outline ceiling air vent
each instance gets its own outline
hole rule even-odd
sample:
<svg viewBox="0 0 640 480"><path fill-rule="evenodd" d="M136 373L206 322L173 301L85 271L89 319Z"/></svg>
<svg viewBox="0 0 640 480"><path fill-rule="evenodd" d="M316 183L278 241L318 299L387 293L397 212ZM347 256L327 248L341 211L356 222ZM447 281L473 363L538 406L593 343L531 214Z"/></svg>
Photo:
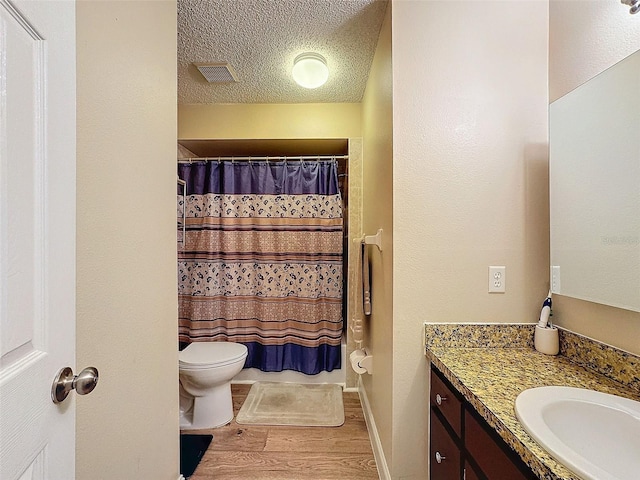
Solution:
<svg viewBox="0 0 640 480"><path fill-rule="evenodd" d="M213 83L229 83L238 82L235 73L225 61L221 63L210 63L206 64L200 63L194 63L194 64L208 82Z"/></svg>

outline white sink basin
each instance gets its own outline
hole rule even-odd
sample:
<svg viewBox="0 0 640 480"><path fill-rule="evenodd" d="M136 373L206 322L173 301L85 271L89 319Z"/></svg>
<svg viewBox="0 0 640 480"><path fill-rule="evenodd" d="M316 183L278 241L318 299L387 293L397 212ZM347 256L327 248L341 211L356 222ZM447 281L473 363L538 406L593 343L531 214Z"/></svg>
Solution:
<svg viewBox="0 0 640 480"><path fill-rule="evenodd" d="M522 392L515 401L516 416L530 436L534 439L557 460L585 480L628 480L640 477L640 402L590 390L568 387L550 386L530 389Z"/></svg>

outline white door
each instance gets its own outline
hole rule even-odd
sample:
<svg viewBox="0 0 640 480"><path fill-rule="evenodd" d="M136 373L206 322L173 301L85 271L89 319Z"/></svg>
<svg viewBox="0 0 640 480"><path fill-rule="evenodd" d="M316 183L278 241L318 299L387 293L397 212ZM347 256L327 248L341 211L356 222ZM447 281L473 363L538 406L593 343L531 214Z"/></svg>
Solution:
<svg viewBox="0 0 640 480"><path fill-rule="evenodd" d="M51 400L51 381L61 367L75 367L75 5L73 1L0 0L0 476L1 480L28 479L69 480L74 478L75 462L75 392L57 406Z"/></svg>

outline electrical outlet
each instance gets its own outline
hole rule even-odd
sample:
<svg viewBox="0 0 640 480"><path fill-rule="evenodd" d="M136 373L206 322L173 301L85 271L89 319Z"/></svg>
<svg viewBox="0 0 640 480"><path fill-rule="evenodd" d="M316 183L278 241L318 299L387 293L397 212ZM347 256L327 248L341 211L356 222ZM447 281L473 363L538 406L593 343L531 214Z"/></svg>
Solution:
<svg viewBox="0 0 640 480"><path fill-rule="evenodd" d="M489 266L488 293L505 293L506 289L506 266Z"/></svg>

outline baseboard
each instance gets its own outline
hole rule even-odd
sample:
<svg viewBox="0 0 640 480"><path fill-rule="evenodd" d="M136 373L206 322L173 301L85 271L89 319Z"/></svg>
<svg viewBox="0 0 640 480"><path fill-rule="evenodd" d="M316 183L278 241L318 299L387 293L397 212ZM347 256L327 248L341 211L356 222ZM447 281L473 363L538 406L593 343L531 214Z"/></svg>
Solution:
<svg viewBox="0 0 640 480"><path fill-rule="evenodd" d="M380 480L391 480L391 476L386 461L378 432L368 399L367 394L361 379L360 377L358 380L358 391L362 406L364 416L371 442Z"/></svg>

